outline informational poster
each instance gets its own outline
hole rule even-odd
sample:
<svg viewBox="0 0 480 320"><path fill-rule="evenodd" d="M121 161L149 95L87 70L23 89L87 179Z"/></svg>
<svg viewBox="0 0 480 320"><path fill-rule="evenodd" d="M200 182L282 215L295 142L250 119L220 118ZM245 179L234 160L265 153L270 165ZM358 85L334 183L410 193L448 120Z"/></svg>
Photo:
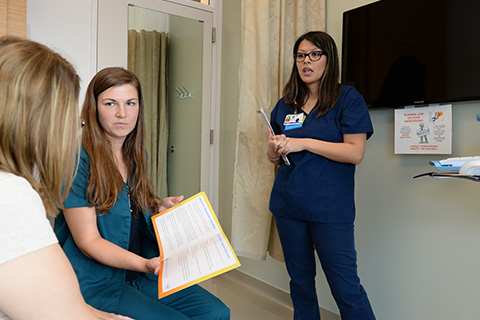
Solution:
<svg viewBox="0 0 480 320"><path fill-rule="evenodd" d="M426 107L417 108L395 109L395 154L452 154L452 105L439 105Z"/></svg>

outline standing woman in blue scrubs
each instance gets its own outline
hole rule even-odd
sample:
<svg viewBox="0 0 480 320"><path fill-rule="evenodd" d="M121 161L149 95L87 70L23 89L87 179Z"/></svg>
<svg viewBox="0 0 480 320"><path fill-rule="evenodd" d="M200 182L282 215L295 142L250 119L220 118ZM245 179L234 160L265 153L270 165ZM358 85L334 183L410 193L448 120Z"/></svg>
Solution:
<svg viewBox="0 0 480 320"><path fill-rule="evenodd" d="M270 209L274 216L284 253L287 269L290 276L290 293L294 307L294 319L320 319L319 308L315 285L316 268L314 254L317 253L333 296L344 320L375 319L368 297L358 277L356 252L354 242L354 221L355 217L354 186L355 167L363 160L366 141L374 132L364 98L353 88L339 84L339 60L336 46L333 39L325 32L310 32L301 36L295 43L293 52L294 64L290 78L283 91L283 97L277 104L271 114L272 126L277 135L270 135L267 156L270 161L280 166L271 192ZM286 166L281 157L287 156L291 164Z"/></svg>
<svg viewBox="0 0 480 320"><path fill-rule="evenodd" d="M160 203L147 176L146 163L144 107L139 80L132 72L116 67L101 70L93 78L88 86L81 114L84 124L82 131L82 145L77 172L63 210L55 219L55 232L78 277L82 294L88 303L103 310L127 315L137 320L169 319L225 320L230 318L230 311L220 300L199 286L195 285L158 300L158 276L160 264L159 252L151 220L152 213L165 210L182 200L184 196L164 198Z"/></svg>

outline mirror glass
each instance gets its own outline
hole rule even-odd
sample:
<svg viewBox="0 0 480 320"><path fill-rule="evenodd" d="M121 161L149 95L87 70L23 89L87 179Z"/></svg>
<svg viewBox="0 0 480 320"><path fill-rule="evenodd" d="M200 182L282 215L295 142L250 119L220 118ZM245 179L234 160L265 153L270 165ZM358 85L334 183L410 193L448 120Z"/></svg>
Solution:
<svg viewBox="0 0 480 320"><path fill-rule="evenodd" d="M144 96L147 126L147 151L149 155L149 172L157 193L161 197L172 195L182 195L188 197L200 191L202 116L202 62L204 23L200 21L136 6L129 6L129 20L128 27L129 31L128 68L136 73L142 83L142 92Z"/></svg>

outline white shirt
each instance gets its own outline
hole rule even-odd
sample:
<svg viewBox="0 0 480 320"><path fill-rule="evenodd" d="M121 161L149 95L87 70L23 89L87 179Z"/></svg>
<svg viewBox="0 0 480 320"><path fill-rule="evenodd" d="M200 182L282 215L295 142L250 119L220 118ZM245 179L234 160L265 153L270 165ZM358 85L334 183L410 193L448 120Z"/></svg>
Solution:
<svg viewBox="0 0 480 320"><path fill-rule="evenodd" d="M45 247L57 243L57 239L46 215L45 209L39 194L35 191L27 180L13 174L0 171L0 264ZM10 319L0 309L0 320L6 319Z"/></svg>

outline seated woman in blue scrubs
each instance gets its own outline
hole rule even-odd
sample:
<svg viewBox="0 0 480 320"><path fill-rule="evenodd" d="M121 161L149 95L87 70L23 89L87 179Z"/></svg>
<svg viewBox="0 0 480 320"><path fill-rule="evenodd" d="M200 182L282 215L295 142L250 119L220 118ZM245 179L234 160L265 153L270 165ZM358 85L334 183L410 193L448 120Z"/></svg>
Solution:
<svg viewBox="0 0 480 320"><path fill-rule="evenodd" d="M354 221L355 215L354 192L354 180L355 168L363 159L366 141L374 132L364 99L353 87L339 85L339 65L336 45L331 37L323 32L310 32L301 36L295 43L293 53L294 61L291 76L284 89L282 98L271 113L272 126L277 135L270 134L267 156L271 162L280 165L271 194L270 210L274 215L284 253L287 269L290 276L290 294L293 302L295 319L320 319L315 283L316 269L314 252L316 251L333 296L338 306L343 320L375 319L371 306L357 273L357 262L354 241ZM281 156L288 156L292 165L285 165Z"/></svg>
<svg viewBox="0 0 480 320"><path fill-rule="evenodd" d="M151 220L151 213L165 210L182 200L184 196L164 198L160 203L147 176L146 163L144 109L140 83L134 74L122 68L106 68L97 73L89 84L81 114L84 124L82 131L82 145L77 172L63 210L55 219L55 231L60 243L75 269L83 296L88 303L103 310L123 314L138 320L162 319L191 319L206 320L230 318L230 311L220 300L199 286L195 285L158 300L158 285L157 278L160 264L158 248Z"/></svg>

